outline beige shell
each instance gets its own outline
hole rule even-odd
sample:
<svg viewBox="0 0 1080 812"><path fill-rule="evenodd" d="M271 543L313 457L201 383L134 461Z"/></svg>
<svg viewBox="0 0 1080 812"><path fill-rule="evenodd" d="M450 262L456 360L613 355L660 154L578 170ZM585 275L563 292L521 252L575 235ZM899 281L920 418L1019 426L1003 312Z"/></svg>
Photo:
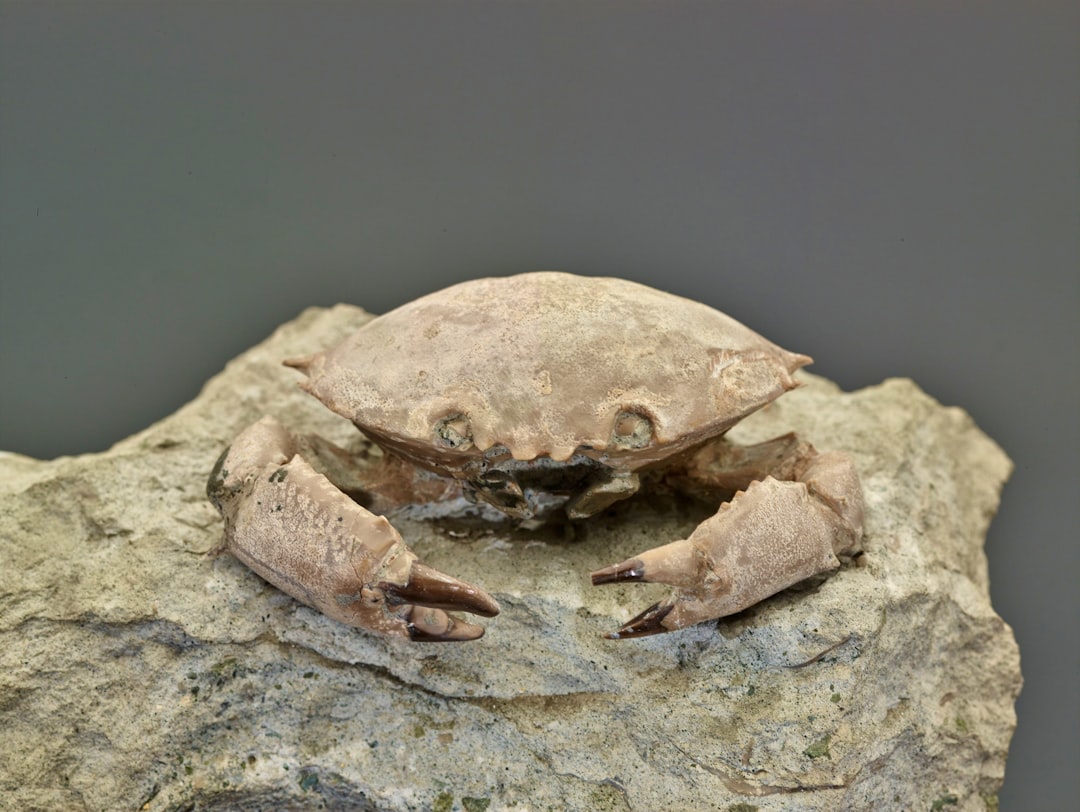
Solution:
<svg viewBox="0 0 1080 812"><path fill-rule="evenodd" d="M335 348L289 363L309 375L302 386L379 443L419 462L443 470L454 470L489 449L502 446L518 461L547 457L561 462L580 452L620 469L633 470L718 434L796 385L791 374L812 359L785 351L726 315L705 305L625 280L540 272L465 282L415 300L369 322Z"/></svg>

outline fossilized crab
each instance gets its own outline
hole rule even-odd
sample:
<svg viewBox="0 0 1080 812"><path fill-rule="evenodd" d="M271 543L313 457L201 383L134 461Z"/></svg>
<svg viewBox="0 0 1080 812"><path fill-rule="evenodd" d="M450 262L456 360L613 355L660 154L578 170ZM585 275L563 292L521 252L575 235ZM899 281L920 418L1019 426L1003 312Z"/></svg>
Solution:
<svg viewBox="0 0 1080 812"><path fill-rule="evenodd" d="M833 570L860 550L863 499L852 460L841 453L819 453L792 435L744 448L721 439L732 425L797 385L792 373L812 359L781 349L731 318L707 306L628 281L545 272L467 282L418 299L369 322L333 349L284 363L308 375L301 387L353 423L385 452L377 466L349 472L346 452L314 436L295 436L270 417L247 428L220 457L208 481L208 494L225 518L225 548L265 579L332 618L372 631L424 641L476 639L484 629L447 613L455 609L493 617L500 608L486 592L421 563L378 508L465 496L523 519L558 502L572 520L584 519L637 492L643 477L736 494L690 535L591 574L593 585L629 580L671 584L671 594L607 636L618 639L664 632L737 612L803 579Z"/></svg>

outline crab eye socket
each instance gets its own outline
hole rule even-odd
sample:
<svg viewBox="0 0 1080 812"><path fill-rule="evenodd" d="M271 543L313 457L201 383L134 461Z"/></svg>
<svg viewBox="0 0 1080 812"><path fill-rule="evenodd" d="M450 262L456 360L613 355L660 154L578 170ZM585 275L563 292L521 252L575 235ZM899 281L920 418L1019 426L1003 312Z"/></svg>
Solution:
<svg viewBox="0 0 1080 812"><path fill-rule="evenodd" d="M651 442L653 435L653 426L649 418L639 413L628 411L621 411L616 416L612 432L612 444L622 449L639 449L645 447Z"/></svg>
<svg viewBox="0 0 1080 812"><path fill-rule="evenodd" d="M462 451L470 449L473 445L471 427L468 420L464 415L456 414L444 418L436 424L434 433L437 444L445 448Z"/></svg>

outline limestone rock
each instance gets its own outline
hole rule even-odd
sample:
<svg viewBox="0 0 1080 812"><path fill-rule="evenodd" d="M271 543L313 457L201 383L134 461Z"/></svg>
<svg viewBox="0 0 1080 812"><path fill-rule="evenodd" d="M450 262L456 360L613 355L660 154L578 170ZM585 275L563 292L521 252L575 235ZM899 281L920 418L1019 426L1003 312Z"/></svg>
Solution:
<svg viewBox="0 0 1080 812"><path fill-rule="evenodd" d="M221 541L221 521L204 496L205 479L216 457L240 429L265 413L347 445L363 442L350 426L301 392L280 359L321 350L371 317L358 308L311 309L226 367L190 405L104 453L44 462L6 453L0 463L0 794L15 809L76 809L637 810L941 810L973 812L996 808L1021 680L1013 632L990 608L983 540L1011 463L962 410L940 406L909 381L894 380L849 395L816 377L734 429L732 439L750 443L796 429L819 448L849 450L858 460L867 499L865 558L822 582L786 591L733 618L666 635L619 643L600 638L663 594L663 586L590 587L588 571L686 533L710 511L701 505L641 497L576 527L458 526L403 514L394 523L428 563L488 589L504 608L481 641L465 644L419 644L377 638L326 619L267 585L231 557L206 554Z"/></svg>

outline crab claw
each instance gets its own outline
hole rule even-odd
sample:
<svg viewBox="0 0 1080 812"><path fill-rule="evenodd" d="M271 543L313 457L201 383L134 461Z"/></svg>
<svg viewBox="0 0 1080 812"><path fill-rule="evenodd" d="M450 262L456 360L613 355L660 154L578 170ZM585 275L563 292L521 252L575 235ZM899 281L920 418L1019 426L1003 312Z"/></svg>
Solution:
<svg viewBox="0 0 1080 812"><path fill-rule="evenodd" d="M840 567L838 555L853 549L852 533L861 533L801 482L780 481L769 476L748 486L711 517L702 522L689 537L644 552L630 559L591 573L593 585L627 581L658 582L674 586L670 595L606 636L611 639L631 638L677 630L703 621L734 614L802 580Z"/></svg>
<svg viewBox="0 0 1080 812"><path fill-rule="evenodd" d="M451 577L420 561L388 521L353 502L296 452L296 441L275 419L264 418L244 431L220 458L209 479L207 493L225 518L225 548L248 567L289 595L336 620L371 631L421 641L457 641L478 639L485 629L446 613L457 609L488 617L498 614L499 606L486 591Z"/></svg>

